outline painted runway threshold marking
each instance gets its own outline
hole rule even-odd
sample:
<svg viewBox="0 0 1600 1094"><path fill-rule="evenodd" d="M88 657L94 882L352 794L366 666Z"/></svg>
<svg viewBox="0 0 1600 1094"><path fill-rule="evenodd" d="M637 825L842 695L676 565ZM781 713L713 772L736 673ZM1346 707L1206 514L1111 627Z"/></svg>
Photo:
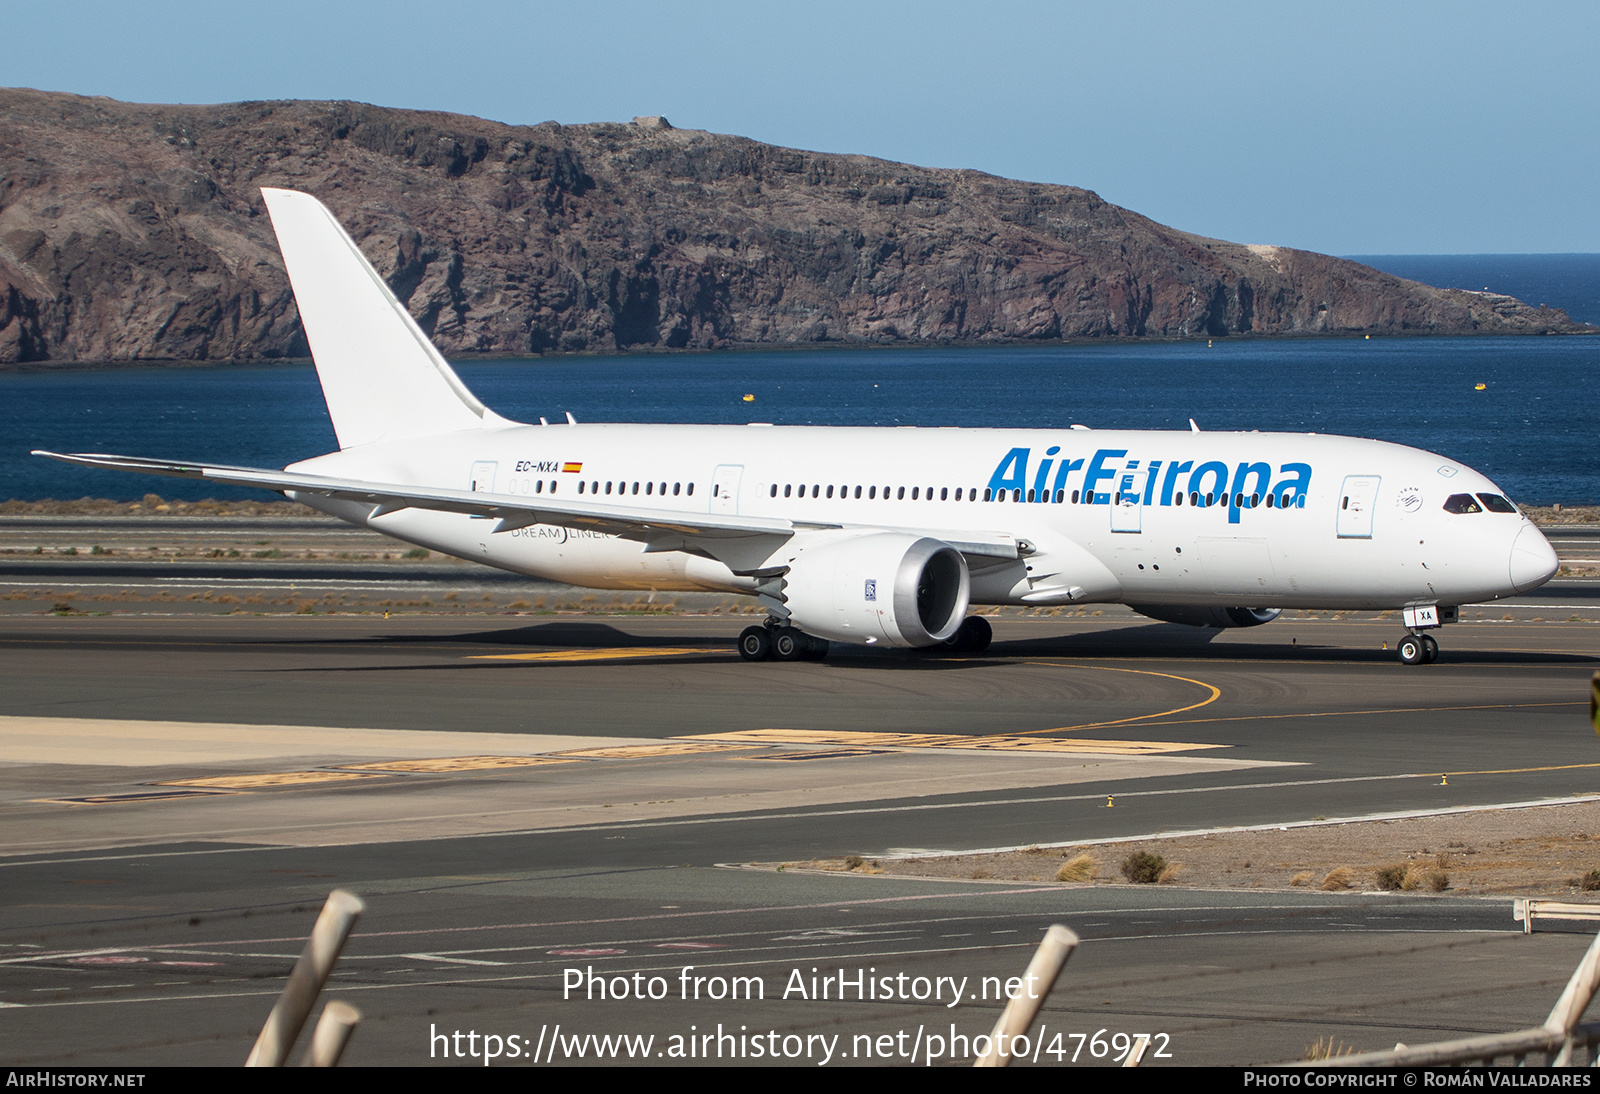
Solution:
<svg viewBox="0 0 1600 1094"><path fill-rule="evenodd" d="M344 770L416 773L444 773L504 769L575 762L571 759L546 756L516 757L503 756L469 756L463 757L368 762L339 765Z"/></svg>
<svg viewBox="0 0 1600 1094"><path fill-rule="evenodd" d="M733 741L761 744L793 744L829 746L846 748L953 749L977 751L1068 754L1158 755L1163 753L1229 747L1225 745L1203 743L1043 738L1018 735L969 735L817 730L771 728L698 735L684 738L690 740Z"/></svg>
<svg viewBox="0 0 1600 1094"><path fill-rule="evenodd" d="M322 782L343 782L384 777L377 773L342 771L299 771L288 772L201 777L164 781L154 785L209 788L238 790Z"/></svg>
<svg viewBox="0 0 1600 1094"><path fill-rule="evenodd" d="M631 759L654 758L734 751L749 751L757 746L740 743L725 743L702 741L663 741L658 744L625 746L612 746L570 750L554 755L590 759Z"/></svg>

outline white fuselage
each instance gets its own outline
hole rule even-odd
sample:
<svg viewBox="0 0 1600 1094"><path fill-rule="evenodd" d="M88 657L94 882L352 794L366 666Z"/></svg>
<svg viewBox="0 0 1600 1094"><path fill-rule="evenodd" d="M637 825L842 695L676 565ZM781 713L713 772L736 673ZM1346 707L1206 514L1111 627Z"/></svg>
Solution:
<svg viewBox="0 0 1600 1094"><path fill-rule="evenodd" d="M1121 603L1255 607L1376 608L1480 602L1528 591L1555 573L1555 555L1539 531L1518 512L1448 512L1451 496L1502 494L1485 476L1443 457L1391 443L1314 434L1056 430L650 425L508 425L396 441L376 441L296 464L291 471L523 496L604 501L673 513L782 517L801 525L790 543L762 548L778 564L812 543L884 529L952 539L961 533L1009 535L1028 542L1024 557L971 565L971 600L989 604ZM529 576L594 588L752 592L762 559L725 560L614 535L541 524L497 532L495 519L408 508L369 518L371 505L293 494L308 504L406 541Z"/></svg>

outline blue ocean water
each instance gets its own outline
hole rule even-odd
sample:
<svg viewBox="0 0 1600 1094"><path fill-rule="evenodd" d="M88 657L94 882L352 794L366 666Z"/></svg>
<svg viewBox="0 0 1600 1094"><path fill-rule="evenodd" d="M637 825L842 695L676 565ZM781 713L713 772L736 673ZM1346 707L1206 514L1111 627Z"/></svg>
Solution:
<svg viewBox="0 0 1600 1094"><path fill-rule="evenodd" d="M1186 429L1191 416L1205 429L1313 431L1384 439L1428 449L1485 472L1515 499L1532 504L1600 504L1600 449L1592 387L1600 372L1600 337L1526 337L1267 340L982 348L824 349L462 362L458 372L489 406L513 420L561 419L569 410L581 421L1068 427ZM195 482L94 471L27 456L29 448L103 452L277 467L336 447L314 371L309 365L146 368L0 374L0 498L140 497L147 492L181 498L268 496Z"/></svg>
<svg viewBox="0 0 1600 1094"><path fill-rule="evenodd" d="M1438 287L1491 291L1510 295L1530 304L1564 308L1573 320L1600 326L1600 254L1573 253L1567 254L1403 255L1358 255L1344 256L1391 274Z"/></svg>

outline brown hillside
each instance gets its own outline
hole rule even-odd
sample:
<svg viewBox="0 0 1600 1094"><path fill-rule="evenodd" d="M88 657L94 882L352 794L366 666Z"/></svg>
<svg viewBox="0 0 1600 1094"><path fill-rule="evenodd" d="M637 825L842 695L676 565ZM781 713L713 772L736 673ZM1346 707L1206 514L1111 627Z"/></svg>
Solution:
<svg viewBox="0 0 1600 1094"><path fill-rule="evenodd" d="M139 105L28 90L0 90L0 363L56 360L233 359L304 355L307 351L258 187L302 188L327 202L444 352L496 354L835 341L896 342L1350 332L1553 332L1582 329L1559 310L1533 308L1503 296L1431 288L1313 252L1226 243L1171 230L1078 188L1022 183L969 171L927 169L863 157L797 151L641 119L632 124L510 126L474 118L334 102L274 102L203 106Z"/></svg>

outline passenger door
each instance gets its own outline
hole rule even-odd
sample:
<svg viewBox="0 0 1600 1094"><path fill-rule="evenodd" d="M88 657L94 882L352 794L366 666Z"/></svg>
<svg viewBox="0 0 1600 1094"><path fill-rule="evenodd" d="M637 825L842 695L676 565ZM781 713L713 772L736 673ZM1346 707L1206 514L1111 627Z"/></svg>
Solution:
<svg viewBox="0 0 1600 1094"><path fill-rule="evenodd" d="M494 492L497 465L497 461L478 461L473 464L469 480L469 489L473 492ZM474 514L472 519L489 519L488 514Z"/></svg>
<svg viewBox="0 0 1600 1094"><path fill-rule="evenodd" d="M710 512L736 515L738 511L738 491L743 469L743 465L719 465L715 471L709 508Z"/></svg>
<svg viewBox="0 0 1600 1094"><path fill-rule="evenodd" d="M1340 504L1336 525L1338 538L1371 538L1373 534L1373 516L1380 477L1351 475L1345 478L1340 494Z"/></svg>
<svg viewBox="0 0 1600 1094"><path fill-rule="evenodd" d="M1111 498L1110 530L1115 533L1142 533L1142 499L1146 472L1142 470L1123 472L1117 480L1117 486Z"/></svg>

